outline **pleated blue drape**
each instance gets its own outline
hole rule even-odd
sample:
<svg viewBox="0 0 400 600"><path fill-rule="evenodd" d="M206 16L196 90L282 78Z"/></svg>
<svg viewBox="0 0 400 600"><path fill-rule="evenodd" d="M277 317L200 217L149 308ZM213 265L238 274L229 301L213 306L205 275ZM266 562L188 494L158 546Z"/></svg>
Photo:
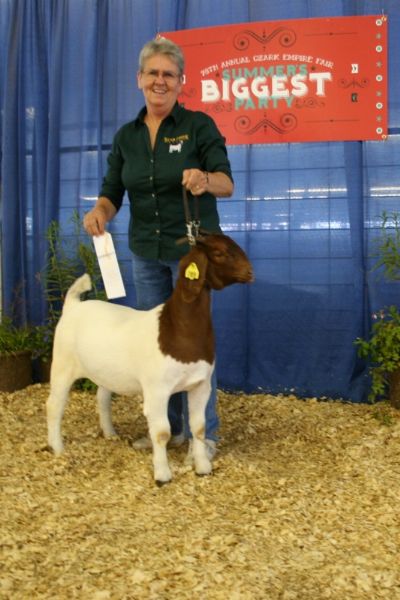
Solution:
<svg viewBox="0 0 400 600"><path fill-rule="evenodd" d="M51 219L59 220L65 235L74 235L70 219L75 208L81 214L93 205L99 188L113 134L120 125L134 117L144 101L136 86L137 56L142 45L160 31L254 21L347 15L387 14L389 19L389 138L386 142L281 144L229 147L235 180L234 198L218 201L223 228L245 248L254 264L257 281L251 286L235 286L214 295L214 320L216 329L219 385L225 389L249 392L290 392L302 395L341 397L355 401L365 400L368 386L365 366L357 357L353 340L368 333L372 312L389 303L399 303L396 284L384 284L371 270L371 251L383 211L394 212L400 207L400 77L400 5L398 0L293 0L284 3L271 0L71 0L4 0L0 3L1 211L2 307L7 312L14 303L18 289L19 320L38 323L45 317L45 307L35 275L42 269L46 247L45 232ZM128 208L125 204L111 226L128 290L127 303L134 303L126 235Z"/></svg>

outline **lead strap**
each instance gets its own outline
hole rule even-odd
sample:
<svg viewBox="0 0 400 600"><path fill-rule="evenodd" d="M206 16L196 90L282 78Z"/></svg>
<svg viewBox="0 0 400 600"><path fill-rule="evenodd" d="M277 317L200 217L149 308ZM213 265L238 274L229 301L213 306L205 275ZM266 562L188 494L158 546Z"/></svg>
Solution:
<svg viewBox="0 0 400 600"><path fill-rule="evenodd" d="M189 245L193 246L196 244L196 240L199 235L200 228L199 207L199 201L198 196L194 196L194 216L193 220L190 210L187 192L186 188L182 185L182 193L184 210L185 214L186 228L187 238Z"/></svg>

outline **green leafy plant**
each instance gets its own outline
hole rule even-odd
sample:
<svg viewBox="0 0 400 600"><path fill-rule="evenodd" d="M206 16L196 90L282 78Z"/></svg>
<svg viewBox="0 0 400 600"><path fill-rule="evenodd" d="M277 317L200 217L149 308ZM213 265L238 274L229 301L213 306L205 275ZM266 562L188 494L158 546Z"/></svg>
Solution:
<svg viewBox="0 0 400 600"><path fill-rule="evenodd" d="M377 261L374 266L374 269L382 268L384 276L389 280L400 280L400 217L398 213L388 213L384 211L381 218L382 219L380 235L376 244L376 253Z"/></svg>
<svg viewBox="0 0 400 600"><path fill-rule="evenodd" d="M390 374L396 372L400 367L400 314L396 306L390 306L387 310L383 310L373 315L375 321L372 326L371 337L367 340L358 337L355 342L358 349L359 356L369 361L370 365L371 387L369 399L373 401L379 397L385 395L388 386L390 382Z"/></svg>
<svg viewBox="0 0 400 600"><path fill-rule="evenodd" d="M37 276L47 307L47 317L42 325L38 326L35 331L36 339L35 350L33 356L41 362L44 380L48 379L51 360L55 328L60 318L66 293L74 280L85 272L90 275L92 283L92 290L86 294L89 298L106 299L96 253L89 237L83 229L81 219L77 211L73 211L71 218L73 229L73 234L67 235L62 230L58 221L52 221L48 227L46 233L47 249L45 267ZM79 388L92 391L97 387L88 380L80 380L74 385Z"/></svg>
<svg viewBox="0 0 400 600"><path fill-rule="evenodd" d="M3 316L0 323L0 355L12 356L20 352L29 352L33 353L37 348L38 343L37 330L35 327L25 326L16 326L10 317Z"/></svg>
<svg viewBox="0 0 400 600"><path fill-rule="evenodd" d="M388 388L397 386L397 379L400 374L400 313L396 305L383 308L372 315L373 321L369 339L357 338L355 342L359 356L369 362L369 371L371 378L371 387L369 395L369 400L373 401L387 394ZM396 281L400 280L400 218L398 213L384 213L382 215L381 231L376 241L376 251L373 256L376 260L373 270L381 269L384 277L389 280ZM397 398L390 403L398 403Z"/></svg>
<svg viewBox="0 0 400 600"><path fill-rule="evenodd" d="M42 272L37 275L40 284L47 304L48 315L43 325L38 329L37 334L40 339L41 357L45 360L50 360L51 356L55 328L61 315L64 300L67 291L76 278L85 272L90 275L92 282L92 289L87 296L104 300L106 296L102 285L102 281L96 254L89 238L83 230L80 217L77 211L73 211L71 219L73 225L74 235L66 236L62 231L57 221L52 221L47 229L46 236L48 250L47 251L45 267Z"/></svg>
<svg viewBox="0 0 400 600"><path fill-rule="evenodd" d="M87 295L93 298L106 299L102 284L102 280L96 254L90 239L84 231L81 222L78 212L74 211L71 218L73 226L73 234L67 235L61 231L58 221L52 221L46 231L47 251L44 269L37 276L47 307L47 317L41 325L32 326L28 325L21 326L15 325L15 320L12 316L3 315L0 321L0 355L7 357L18 355L22 352L29 352L32 358L38 360L41 364L46 363L48 368L51 361L53 341L55 328L61 315L64 300L67 291L76 278L86 272L90 275L92 282L92 290ZM85 379L77 384L91 390L95 385ZM16 291L16 304L19 297Z"/></svg>

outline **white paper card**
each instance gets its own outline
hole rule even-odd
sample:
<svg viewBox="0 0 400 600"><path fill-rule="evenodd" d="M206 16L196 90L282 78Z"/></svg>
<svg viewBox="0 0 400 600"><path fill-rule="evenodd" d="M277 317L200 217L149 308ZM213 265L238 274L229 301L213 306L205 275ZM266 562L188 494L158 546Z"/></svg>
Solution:
<svg viewBox="0 0 400 600"><path fill-rule="evenodd" d="M112 238L110 233L106 232L100 236L93 236L93 240L105 289L108 300L126 296L124 285L118 263Z"/></svg>

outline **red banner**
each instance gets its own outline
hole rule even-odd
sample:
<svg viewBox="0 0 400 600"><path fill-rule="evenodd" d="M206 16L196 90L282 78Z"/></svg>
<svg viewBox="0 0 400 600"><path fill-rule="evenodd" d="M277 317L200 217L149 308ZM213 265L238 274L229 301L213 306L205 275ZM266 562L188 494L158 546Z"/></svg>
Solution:
<svg viewBox="0 0 400 600"><path fill-rule="evenodd" d="M190 109L203 111L212 115L228 144L352 140L381 140L387 138L387 17L380 15L247 23L215 27L167 32L162 35L180 45L185 55L185 81L179 101Z"/></svg>

